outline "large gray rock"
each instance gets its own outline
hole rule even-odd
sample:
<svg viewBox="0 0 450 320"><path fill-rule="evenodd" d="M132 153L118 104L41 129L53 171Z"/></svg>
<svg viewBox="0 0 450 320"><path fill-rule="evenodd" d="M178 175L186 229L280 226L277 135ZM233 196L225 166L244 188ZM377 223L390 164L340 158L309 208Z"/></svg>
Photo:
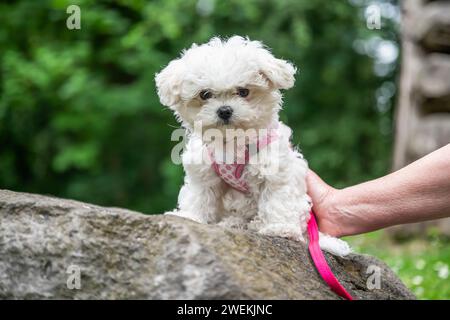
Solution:
<svg viewBox="0 0 450 320"><path fill-rule="evenodd" d="M9 299L177 299L338 299L316 273L304 244L280 238L263 236L247 231L227 229L217 226L199 224L177 217L145 215L117 208L105 208L79 202L35 195L0 190L0 298ZM368 299L411 299L415 298L386 265L375 258L363 255L353 254L346 258L337 258L327 255L332 268L345 287L357 298ZM369 290L366 284L368 278L378 267L380 272L380 289ZM73 288L78 270L80 271L80 289Z"/></svg>

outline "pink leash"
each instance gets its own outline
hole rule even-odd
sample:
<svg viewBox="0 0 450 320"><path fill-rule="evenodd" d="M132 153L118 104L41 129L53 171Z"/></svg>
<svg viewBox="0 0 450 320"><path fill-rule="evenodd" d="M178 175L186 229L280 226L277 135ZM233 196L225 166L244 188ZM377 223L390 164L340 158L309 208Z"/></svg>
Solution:
<svg viewBox="0 0 450 320"><path fill-rule="evenodd" d="M320 248L319 243L319 238L318 227L314 213L311 209L310 216L307 228L309 237L309 244L308 246L310 254L318 272L323 279L328 285L331 289L334 292L340 296L348 300L353 300L353 298L340 283L334 275L327 262Z"/></svg>

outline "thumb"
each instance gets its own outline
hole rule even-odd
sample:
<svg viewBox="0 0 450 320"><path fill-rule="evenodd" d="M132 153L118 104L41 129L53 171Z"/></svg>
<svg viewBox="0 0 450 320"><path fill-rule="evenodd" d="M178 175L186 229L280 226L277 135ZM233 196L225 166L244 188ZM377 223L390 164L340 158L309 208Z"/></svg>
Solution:
<svg viewBox="0 0 450 320"><path fill-rule="evenodd" d="M332 236L338 236L342 235L342 233L334 219L335 215L330 213L330 202L334 195L337 190L332 187L323 181L316 173L311 170L309 170L306 177L307 187L308 193L311 198L313 205L314 211L316 215L318 223L319 229L321 231Z"/></svg>
<svg viewBox="0 0 450 320"><path fill-rule="evenodd" d="M327 184L313 171L309 169L306 177L307 191L312 200L314 208L319 208L323 201L333 188Z"/></svg>

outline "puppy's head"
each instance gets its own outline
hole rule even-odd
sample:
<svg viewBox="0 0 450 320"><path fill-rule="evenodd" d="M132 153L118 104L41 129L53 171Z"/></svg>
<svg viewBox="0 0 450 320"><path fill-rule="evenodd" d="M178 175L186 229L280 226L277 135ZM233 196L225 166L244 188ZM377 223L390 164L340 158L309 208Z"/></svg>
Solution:
<svg viewBox="0 0 450 320"><path fill-rule="evenodd" d="M174 111L177 117L187 128L192 128L195 122L201 123L203 129L216 128L221 130L228 129L253 129L266 128L272 121L276 120L281 102L280 89L290 89L294 83L295 67L288 62L274 57L260 42L235 36L225 41L214 37L207 43L199 46L195 44L189 49L183 52L180 58L174 60L156 76L156 84L161 103Z"/></svg>

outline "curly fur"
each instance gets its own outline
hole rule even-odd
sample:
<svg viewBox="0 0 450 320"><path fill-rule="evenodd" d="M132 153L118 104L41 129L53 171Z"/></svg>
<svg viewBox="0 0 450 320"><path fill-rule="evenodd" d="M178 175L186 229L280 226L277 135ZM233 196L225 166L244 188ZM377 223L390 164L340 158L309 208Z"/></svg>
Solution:
<svg viewBox="0 0 450 320"><path fill-rule="evenodd" d="M156 77L156 84L161 103L171 109L188 132L189 140L183 155L183 165L186 173L184 184L179 193L178 209L168 213L191 219L201 223L216 223L239 228L250 228L267 235L287 237L304 242L311 204L307 194L305 178L307 171L307 163L299 151L292 148L290 143L291 129L279 121L278 114L281 108L282 100L281 89L288 89L294 86L296 69L290 62L275 58L269 50L259 41L252 41L247 38L235 36L225 40L213 37L208 43L201 45L194 44L190 49L183 51L180 57L170 62ZM258 161L245 165L244 176L251 190L250 196L228 187L216 174L208 162L197 163L192 159L200 154L204 154L207 147L217 147L222 141L210 142L193 130L195 123L201 123L202 130L213 129L225 134L229 129L256 130L276 127L278 137L267 151L258 153ZM321 233L320 241L322 248L337 255L344 255L350 252L348 245L340 240ZM228 123L221 122L217 114L217 109L225 104L233 109L233 116ZM209 100L202 100L198 94L203 90L208 90L213 94ZM248 88L250 94L246 97L242 97L235 93L238 88ZM277 173L273 172L271 165L276 165Z"/></svg>

